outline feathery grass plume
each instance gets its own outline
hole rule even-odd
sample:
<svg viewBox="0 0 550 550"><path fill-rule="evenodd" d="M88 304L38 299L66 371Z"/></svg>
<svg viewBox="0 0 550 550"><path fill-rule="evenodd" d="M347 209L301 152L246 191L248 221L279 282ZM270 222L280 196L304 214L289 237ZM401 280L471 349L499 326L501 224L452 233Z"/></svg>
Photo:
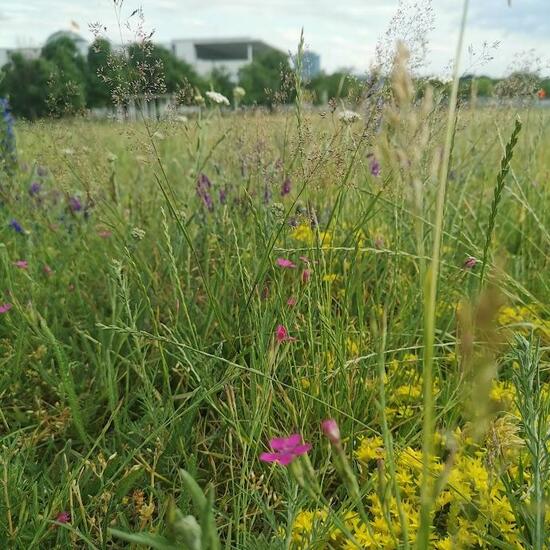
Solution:
<svg viewBox="0 0 550 550"><path fill-rule="evenodd" d="M496 359L502 344L497 328L496 318L502 302L502 297L495 286L490 286L482 292L474 303L460 302L457 312L458 322L459 364L463 378L462 383L462 392L463 414L470 422L472 437L477 441L482 440L496 411L493 403L490 399L492 386L498 372Z"/></svg>

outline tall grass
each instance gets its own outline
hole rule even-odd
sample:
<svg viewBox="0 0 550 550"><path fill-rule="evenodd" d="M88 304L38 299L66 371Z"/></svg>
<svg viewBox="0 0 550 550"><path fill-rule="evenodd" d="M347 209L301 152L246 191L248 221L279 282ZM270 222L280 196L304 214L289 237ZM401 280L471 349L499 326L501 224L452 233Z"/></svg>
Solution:
<svg viewBox="0 0 550 550"><path fill-rule="evenodd" d="M132 542L159 548L480 548L545 547L548 533L548 344L550 340L548 260L549 191L547 183L550 116L531 105L521 111L522 120L536 121L519 134L515 111L502 107L456 107L458 67L449 103L434 90L415 90L402 53L388 82L380 87L382 123L369 126L377 102L366 91L362 122L341 120L337 114L349 103L321 113L306 108L300 73L295 76L295 111L235 113L205 108L196 119L113 124L78 119L17 125L19 169L1 180L0 237L1 305L11 304L0 316L0 379L2 442L0 537L10 548L57 547L121 548ZM299 432L313 447L289 469L257 460L271 438ZM342 438L329 444L318 426L323 419L335 418ZM513 137L504 153L493 128ZM283 325L291 338L277 338L277 326ZM467 256L483 260L465 265ZM25 231L14 231L14 218Z"/></svg>

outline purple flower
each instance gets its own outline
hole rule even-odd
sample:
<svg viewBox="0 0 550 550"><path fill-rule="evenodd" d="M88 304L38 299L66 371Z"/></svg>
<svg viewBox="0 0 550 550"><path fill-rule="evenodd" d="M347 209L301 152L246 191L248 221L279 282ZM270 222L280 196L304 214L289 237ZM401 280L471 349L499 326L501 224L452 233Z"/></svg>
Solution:
<svg viewBox="0 0 550 550"><path fill-rule="evenodd" d="M381 167L379 162L374 155L370 154L369 156L371 160L370 161L370 170L371 174L375 177L379 176L381 172Z"/></svg>
<svg viewBox="0 0 550 550"><path fill-rule="evenodd" d="M0 305L0 314L4 314L6 313L13 307L11 303L5 303Z"/></svg>
<svg viewBox="0 0 550 550"><path fill-rule="evenodd" d="M17 233L24 233L24 231L22 227L16 219L12 219L9 224L9 228L10 227Z"/></svg>
<svg viewBox="0 0 550 550"><path fill-rule="evenodd" d="M297 433L287 437L271 439L270 446L273 452L265 452L260 454L260 460L264 462L275 462L283 466L287 466L296 458L307 453L311 448L311 444L307 443L302 443L302 436Z"/></svg>
<svg viewBox="0 0 550 550"><path fill-rule="evenodd" d="M33 182L30 186L28 191L30 196L34 196L39 194L41 190L42 186L41 184L37 182Z"/></svg>
<svg viewBox="0 0 550 550"><path fill-rule="evenodd" d="M210 192L212 185L210 180L205 174L201 173L197 179L196 190L197 194L202 201L206 208L211 212L214 208L214 204Z"/></svg>
<svg viewBox="0 0 550 550"><path fill-rule="evenodd" d="M69 198L69 203L70 209L74 212L78 212L82 210L82 205L80 201L77 196L73 196Z"/></svg>
<svg viewBox="0 0 550 550"><path fill-rule="evenodd" d="M281 196L285 196L289 194L291 191L291 182L289 178L287 177L284 181L282 185L281 192Z"/></svg>

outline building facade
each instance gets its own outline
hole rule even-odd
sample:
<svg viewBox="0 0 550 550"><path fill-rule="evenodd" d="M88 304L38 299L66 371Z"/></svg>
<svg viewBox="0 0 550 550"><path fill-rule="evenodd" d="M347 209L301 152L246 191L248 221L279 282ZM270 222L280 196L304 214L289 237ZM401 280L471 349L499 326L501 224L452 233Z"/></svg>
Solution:
<svg viewBox="0 0 550 550"><path fill-rule="evenodd" d="M240 69L251 62L258 54L274 48L261 41L244 38L231 38L229 39L185 39L173 40L171 44L171 51L177 58L189 64L202 76L206 76L215 68L219 69L224 68L235 83L238 79L238 73Z"/></svg>

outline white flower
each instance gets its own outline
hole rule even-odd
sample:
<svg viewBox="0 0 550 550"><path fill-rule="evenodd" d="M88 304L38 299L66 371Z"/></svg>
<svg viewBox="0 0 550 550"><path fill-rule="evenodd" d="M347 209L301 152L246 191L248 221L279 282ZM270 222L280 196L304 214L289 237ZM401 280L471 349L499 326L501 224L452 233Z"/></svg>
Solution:
<svg viewBox="0 0 550 550"><path fill-rule="evenodd" d="M233 96L237 99L242 99L246 94L245 90L244 88L240 86L236 86L233 90Z"/></svg>
<svg viewBox="0 0 550 550"><path fill-rule="evenodd" d="M357 113L353 111L349 110L345 110L340 112L338 116L339 120L346 124L350 124L357 121L361 119L361 116Z"/></svg>
<svg viewBox="0 0 550 550"><path fill-rule="evenodd" d="M136 239L137 240L142 240L145 236L145 231L142 229L138 227L134 227L131 232L132 237Z"/></svg>
<svg viewBox="0 0 550 550"><path fill-rule="evenodd" d="M206 96L213 102L217 104L221 104L229 106L230 104L228 99L223 95L217 92L213 91L206 91Z"/></svg>

